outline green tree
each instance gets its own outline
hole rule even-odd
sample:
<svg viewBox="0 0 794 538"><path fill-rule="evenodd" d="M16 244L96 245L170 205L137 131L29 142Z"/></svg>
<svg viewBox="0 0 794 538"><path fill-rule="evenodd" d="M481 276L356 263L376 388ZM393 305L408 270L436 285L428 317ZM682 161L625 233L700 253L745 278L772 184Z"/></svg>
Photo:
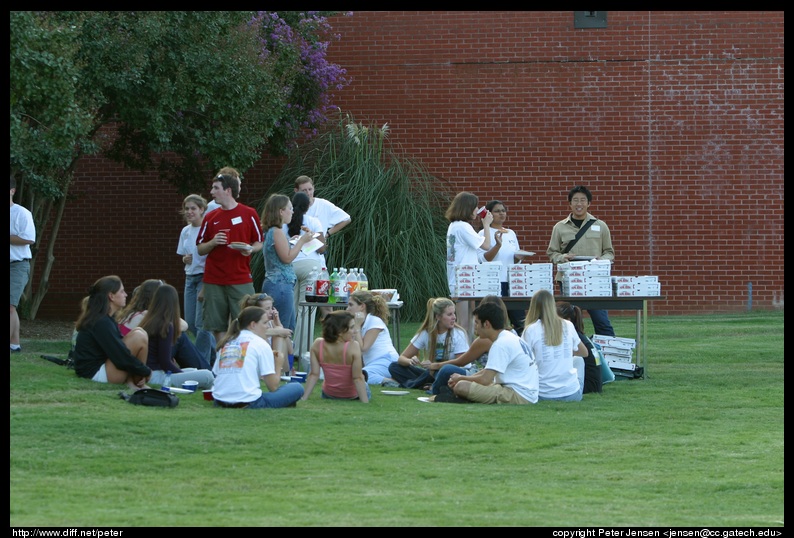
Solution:
<svg viewBox="0 0 794 538"><path fill-rule="evenodd" d="M319 136L290 153L290 158L264 198L273 193L293 195L295 178L303 174L313 178L316 196L330 200L351 215L352 224L329 238L329 251L326 258L329 269L333 267L364 267L371 288L397 288L404 303L401 317L408 320L422 320L428 298L449 295L446 268L446 232L448 224L443 214L452 197L449 184L431 175L419 162L401 155L388 144L388 124L379 128L363 126L347 116ZM251 262L256 285L259 289L264 278L264 266L260 251ZM264 199L255 203L262 209Z"/></svg>
<svg viewBox="0 0 794 538"><path fill-rule="evenodd" d="M47 290L59 222L64 211L75 165L81 157L98 153L141 172L157 170L184 194L203 186L203 180L214 170L231 163L245 171L264 153L285 154L305 132L310 134L326 121L333 90L345 85L344 70L324 59L330 27L325 18L331 12L205 12L201 11L113 12L66 12L11 12L11 172L18 180L21 202L32 210L40 239L34 249L33 268L41 252L48 252L38 288L31 296L33 281L27 286L28 316L33 318Z"/></svg>

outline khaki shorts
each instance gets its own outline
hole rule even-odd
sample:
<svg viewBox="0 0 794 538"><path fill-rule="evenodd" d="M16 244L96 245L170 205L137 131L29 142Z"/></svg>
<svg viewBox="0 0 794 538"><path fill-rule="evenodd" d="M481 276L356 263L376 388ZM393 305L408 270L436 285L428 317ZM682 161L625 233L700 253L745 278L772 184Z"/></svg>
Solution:
<svg viewBox="0 0 794 538"><path fill-rule="evenodd" d="M223 332L227 331L231 319L236 319L240 311L240 302L245 295L255 294L254 283L231 285L221 285L204 283L203 290L204 296L203 307L203 330L215 332Z"/></svg>
<svg viewBox="0 0 794 538"><path fill-rule="evenodd" d="M530 402L521 397L512 389L499 384L494 384L487 386L472 382L470 385L467 399L474 402L488 404L516 404L520 405L529 404Z"/></svg>

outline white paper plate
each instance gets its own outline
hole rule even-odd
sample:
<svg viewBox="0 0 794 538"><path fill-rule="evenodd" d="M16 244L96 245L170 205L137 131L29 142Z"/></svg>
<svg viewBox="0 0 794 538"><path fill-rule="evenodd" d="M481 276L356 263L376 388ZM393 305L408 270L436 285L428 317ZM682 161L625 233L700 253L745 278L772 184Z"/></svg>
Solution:
<svg viewBox="0 0 794 538"><path fill-rule="evenodd" d="M533 256L537 253L530 251L520 250L516 250L514 255L521 256Z"/></svg>
<svg viewBox="0 0 794 538"><path fill-rule="evenodd" d="M417 400L423 402L428 403L432 403L433 401L429 398L431 397L418 397Z"/></svg>
<svg viewBox="0 0 794 538"><path fill-rule="evenodd" d="M382 389L381 394L392 395L405 395L411 393L408 391L397 391L387 390L383 390Z"/></svg>
<svg viewBox="0 0 794 538"><path fill-rule="evenodd" d="M253 247L250 245L239 246L237 245L229 244L228 247L239 251L248 251L252 250Z"/></svg>
<svg viewBox="0 0 794 538"><path fill-rule="evenodd" d="M287 382L291 381L291 376L280 376L280 379L283 381L287 381Z"/></svg>
<svg viewBox="0 0 794 538"><path fill-rule="evenodd" d="M596 256L574 256L571 261L592 261L595 257Z"/></svg>

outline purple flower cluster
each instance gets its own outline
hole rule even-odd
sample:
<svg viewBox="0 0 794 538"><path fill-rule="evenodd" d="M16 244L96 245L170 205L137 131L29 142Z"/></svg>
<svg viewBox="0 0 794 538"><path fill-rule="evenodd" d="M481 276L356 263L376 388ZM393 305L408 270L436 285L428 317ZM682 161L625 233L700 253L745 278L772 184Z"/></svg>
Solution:
<svg viewBox="0 0 794 538"><path fill-rule="evenodd" d="M258 12L249 23L258 30L262 47L260 58L262 62L269 63L275 74L279 79L286 104L285 110L277 122L273 138L285 146L293 146L302 133L308 138L317 134L317 128L329 120L329 114L338 108L332 104L333 93L349 84L345 69L327 60L327 50L331 40L337 40L341 37L333 32L328 20L317 12L302 13L293 20L287 21L279 12Z"/></svg>

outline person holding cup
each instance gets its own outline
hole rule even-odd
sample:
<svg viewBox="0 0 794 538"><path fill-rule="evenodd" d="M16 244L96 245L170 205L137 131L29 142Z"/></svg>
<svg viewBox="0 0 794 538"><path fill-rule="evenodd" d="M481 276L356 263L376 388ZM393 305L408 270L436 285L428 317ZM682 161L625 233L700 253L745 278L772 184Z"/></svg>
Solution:
<svg viewBox="0 0 794 538"><path fill-rule="evenodd" d="M463 265L473 265L478 264L481 250L488 251L491 247L491 239L490 226L494 218L491 212L484 208L478 211L478 196L466 191L457 194L446 211L444 216L450 223L448 227L446 238L446 254L449 291L451 297L457 296L456 275L456 267ZM459 301L456 306L457 317L469 336L473 333L469 313L468 301ZM472 225L478 218L482 221L483 235L479 235Z"/></svg>
<svg viewBox="0 0 794 538"><path fill-rule="evenodd" d="M255 292L250 264L251 255L263 249L263 234L261 221L255 209L237 202L240 190L240 178L232 174L218 173L212 180L211 196L221 207L206 214L196 239L198 256L206 256L203 281L204 309L203 315L204 329L214 333L216 341L220 341L225 334L230 318L235 318L239 313L239 302L243 296Z"/></svg>

